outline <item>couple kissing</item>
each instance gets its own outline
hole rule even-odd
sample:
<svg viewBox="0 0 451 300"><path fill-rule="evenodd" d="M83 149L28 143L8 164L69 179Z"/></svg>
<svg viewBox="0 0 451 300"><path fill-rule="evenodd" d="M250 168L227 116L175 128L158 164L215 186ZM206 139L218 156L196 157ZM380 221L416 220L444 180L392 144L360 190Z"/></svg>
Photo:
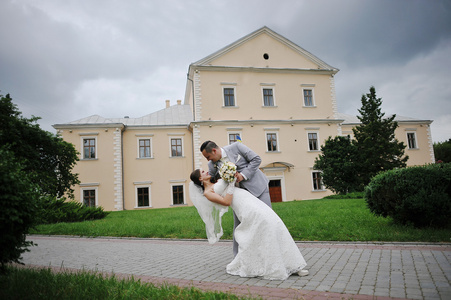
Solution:
<svg viewBox="0 0 451 300"><path fill-rule="evenodd" d="M233 250L234 259L227 265L226 270L228 274L244 277L260 277L271 280L285 280L292 274L307 276L309 271L304 269L307 264L285 225L279 217L272 209L267 178L259 168L261 161L261 157L242 143L237 142L222 148L212 141L205 141L199 149L208 161L208 171L199 169L192 172L190 176L190 197L205 225L208 241L212 244L218 241L223 233L221 222L222 215L231 207L234 215Z"/></svg>

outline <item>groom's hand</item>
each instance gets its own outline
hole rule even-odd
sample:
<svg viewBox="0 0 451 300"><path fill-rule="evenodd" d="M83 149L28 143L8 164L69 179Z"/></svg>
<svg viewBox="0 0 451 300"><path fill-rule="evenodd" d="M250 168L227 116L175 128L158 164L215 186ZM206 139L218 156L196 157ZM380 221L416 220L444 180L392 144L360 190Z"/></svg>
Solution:
<svg viewBox="0 0 451 300"><path fill-rule="evenodd" d="M237 178L236 182L238 183L244 180L244 178L242 174L238 172L235 174L236 180Z"/></svg>

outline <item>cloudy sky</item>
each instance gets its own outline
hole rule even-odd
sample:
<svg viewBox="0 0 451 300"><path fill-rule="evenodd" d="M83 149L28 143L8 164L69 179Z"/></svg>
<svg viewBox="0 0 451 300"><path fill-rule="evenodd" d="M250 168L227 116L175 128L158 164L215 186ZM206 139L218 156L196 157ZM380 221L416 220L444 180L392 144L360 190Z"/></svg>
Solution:
<svg viewBox="0 0 451 300"><path fill-rule="evenodd" d="M336 92L339 111L357 116L362 94L367 93L372 84L383 101L382 108L384 113L433 120L432 135L435 142L445 141L451 137L451 1L447 0L229 0L23 0L1 0L0 5L0 95L9 93L26 118L32 115L43 117L39 123L43 129L56 132L50 125L64 123L95 114L107 117L140 117L164 108L166 98L174 105L177 99L183 99L188 65L264 26L267 26L340 70L336 77Z"/></svg>

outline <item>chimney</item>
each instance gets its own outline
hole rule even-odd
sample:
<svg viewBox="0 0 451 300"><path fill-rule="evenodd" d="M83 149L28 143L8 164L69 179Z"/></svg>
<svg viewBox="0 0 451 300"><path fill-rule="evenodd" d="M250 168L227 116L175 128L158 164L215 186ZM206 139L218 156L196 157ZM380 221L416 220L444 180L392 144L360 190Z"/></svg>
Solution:
<svg viewBox="0 0 451 300"><path fill-rule="evenodd" d="M166 100L166 108L169 108L170 106L170 100Z"/></svg>
<svg viewBox="0 0 451 300"><path fill-rule="evenodd" d="M177 100L177 105L181 105L181 100Z"/></svg>

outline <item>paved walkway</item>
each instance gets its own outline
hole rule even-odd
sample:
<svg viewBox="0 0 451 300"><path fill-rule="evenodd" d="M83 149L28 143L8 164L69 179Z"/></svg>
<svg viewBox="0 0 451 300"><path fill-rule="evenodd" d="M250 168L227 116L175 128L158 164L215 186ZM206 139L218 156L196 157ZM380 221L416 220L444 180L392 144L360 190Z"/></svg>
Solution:
<svg viewBox="0 0 451 300"><path fill-rule="evenodd" d="M451 299L451 244L393 243L343 243L301 242L297 243L308 264L310 275L306 277L300 277L293 275L285 281L271 281L258 278L245 278L229 275L225 272L225 267L232 259L232 242L222 241L212 245L202 240L186 240L99 238L57 237L32 235L27 238L38 244L23 255L23 261L27 266L50 267L56 270L77 270L81 269L112 273L121 278L133 276L147 282L158 284L165 282L183 287L195 286L201 289L228 292L242 296L260 296L266 299L441 299Z"/></svg>

